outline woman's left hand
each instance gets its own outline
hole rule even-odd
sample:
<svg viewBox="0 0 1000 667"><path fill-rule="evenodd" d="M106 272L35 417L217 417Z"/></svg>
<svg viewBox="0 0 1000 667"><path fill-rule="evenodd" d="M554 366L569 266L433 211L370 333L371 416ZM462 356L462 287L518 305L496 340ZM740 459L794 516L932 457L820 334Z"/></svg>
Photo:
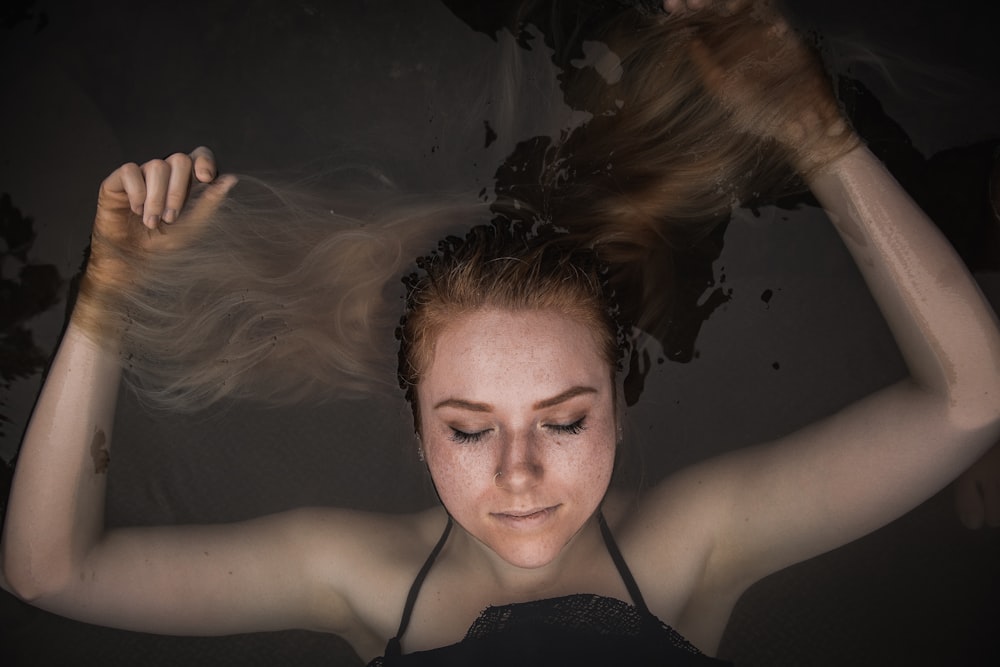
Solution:
<svg viewBox="0 0 1000 667"><path fill-rule="evenodd" d="M691 59L701 74L706 89L729 110L734 123L742 130L759 138L774 140L787 150L793 163L800 172L809 173L854 148L859 142L840 110L828 78L818 57L767 0L666 0L664 7L673 12L686 15L701 12L725 18L726 24L721 27L697 28L690 44Z"/></svg>
<svg viewBox="0 0 1000 667"><path fill-rule="evenodd" d="M709 8L722 8L728 11L733 11L742 5L746 4L747 0L663 0L663 9L669 13L679 13L689 11L698 11Z"/></svg>

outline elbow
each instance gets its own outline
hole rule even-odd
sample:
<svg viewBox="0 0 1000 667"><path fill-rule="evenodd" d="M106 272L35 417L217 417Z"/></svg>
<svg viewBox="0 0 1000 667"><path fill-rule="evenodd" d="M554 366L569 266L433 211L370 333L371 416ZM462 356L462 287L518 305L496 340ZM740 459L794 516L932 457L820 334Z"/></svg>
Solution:
<svg viewBox="0 0 1000 667"><path fill-rule="evenodd" d="M29 575L25 576L15 570L13 575L5 571L1 577L3 588L24 602L37 606L42 606L43 601L56 596L65 587L48 578L40 578Z"/></svg>
<svg viewBox="0 0 1000 667"><path fill-rule="evenodd" d="M3 567L3 572L0 576L0 581L5 590L24 602L31 604L36 604L46 596L46 588L38 580L28 575L18 568L9 566L5 560Z"/></svg>
<svg viewBox="0 0 1000 667"><path fill-rule="evenodd" d="M951 398L949 409L949 422L962 431L974 436L976 440L982 439L996 442L1000 437L1000 386L988 390L984 390L971 397L959 398Z"/></svg>
<svg viewBox="0 0 1000 667"><path fill-rule="evenodd" d="M50 567L39 567L30 557L12 555L4 544L0 566L0 587L27 603L37 605L43 600L53 597L66 588L69 580L68 573L59 571L66 568Z"/></svg>
<svg viewBox="0 0 1000 667"><path fill-rule="evenodd" d="M40 589L36 586L32 586L30 582L18 577L9 577L6 571L0 577L0 587L20 600L29 604L37 604L37 601L43 597Z"/></svg>

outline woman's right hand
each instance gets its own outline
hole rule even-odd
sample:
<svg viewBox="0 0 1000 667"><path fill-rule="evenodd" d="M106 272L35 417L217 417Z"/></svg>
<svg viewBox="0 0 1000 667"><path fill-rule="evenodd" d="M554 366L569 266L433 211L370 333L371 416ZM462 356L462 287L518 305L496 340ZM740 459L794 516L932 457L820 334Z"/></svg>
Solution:
<svg viewBox="0 0 1000 667"><path fill-rule="evenodd" d="M218 177L215 156L208 147L200 146L189 154L175 153L164 159L151 160L140 165L128 162L112 172L101 184L88 264L81 293L83 298L96 293L114 293L120 285L134 279L122 255L133 253L163 252L185 245L193 239L206 219L224 199L227 192L238 180L230 175Z"/></svg>

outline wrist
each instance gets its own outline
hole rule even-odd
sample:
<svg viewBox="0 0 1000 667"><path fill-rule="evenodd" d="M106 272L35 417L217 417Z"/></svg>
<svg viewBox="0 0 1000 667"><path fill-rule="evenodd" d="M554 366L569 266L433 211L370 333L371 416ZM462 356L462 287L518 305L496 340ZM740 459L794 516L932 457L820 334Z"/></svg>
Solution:
<svg viewBox="0 0 1000 667"><path fill-rule="evenodd" d="M792 156L791 160L794 167L807 181L819 173L827 170L847 155L864 146L864 142L843 120L823 131L813 141L805 141L789 146Z"/></svg>
<svg viewBox="0 0 1000 667"><path fill-rule="evenodd" d="M67 333L71 327L93 341L107 348L117 350L120 346L125 324L122 314L120 293L95 277L89 266L80 283L80 287L70 317Z"/></svg>
<svg viewBox="0 0 1000 667"><path fill-rule="evenodd" d="M857 144L850 148L807 171L802 172L805 181L814 190L823 183L834 181L840 181L851 174L855 174L866 166L876 165L884 169L880 160L874 156L865 144L859 140Z"/></svg>

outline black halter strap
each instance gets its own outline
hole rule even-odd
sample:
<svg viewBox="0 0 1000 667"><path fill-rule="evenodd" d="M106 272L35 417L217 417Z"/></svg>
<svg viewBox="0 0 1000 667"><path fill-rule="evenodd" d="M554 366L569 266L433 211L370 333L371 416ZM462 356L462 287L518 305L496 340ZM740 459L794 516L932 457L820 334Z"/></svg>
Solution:
<svg viewBox="0 0 1000 667"><path fill-rule="evenodd" d="M399 627L395 636L389 640L386 650L386 656L393 655L397 656L401 654L400 641L408 626L417 597L424 581L434 562L446 543L452 527L452 520L449 514L447 523L440 538L418 573L411 586L404 607Z"/></svg>
<svg viewBox="0 0 1000 667"><path fill-rule="evenodd" d="M634 606L647 616L651 615L638 586L628 566L617 545L604 517L603 512L598 511L598 519L601 533L608 551L632 599Z"/></svg>
<svg viewBox="0 0 1000 667"><path fill-rule="evenodd" d="M408 626L416 600L426 577L445 544L452 528L452 520L449 515L448 521L440 538L421 568L413 582L407 596L398 630L395 636L389 640L386 648L385 657L401 655L401 639ZM622 580L632 599L633 604L642 613L647 616L651 615L639 588L618 547L602 513L598 511L599 527L606 547Z"/></svg>

